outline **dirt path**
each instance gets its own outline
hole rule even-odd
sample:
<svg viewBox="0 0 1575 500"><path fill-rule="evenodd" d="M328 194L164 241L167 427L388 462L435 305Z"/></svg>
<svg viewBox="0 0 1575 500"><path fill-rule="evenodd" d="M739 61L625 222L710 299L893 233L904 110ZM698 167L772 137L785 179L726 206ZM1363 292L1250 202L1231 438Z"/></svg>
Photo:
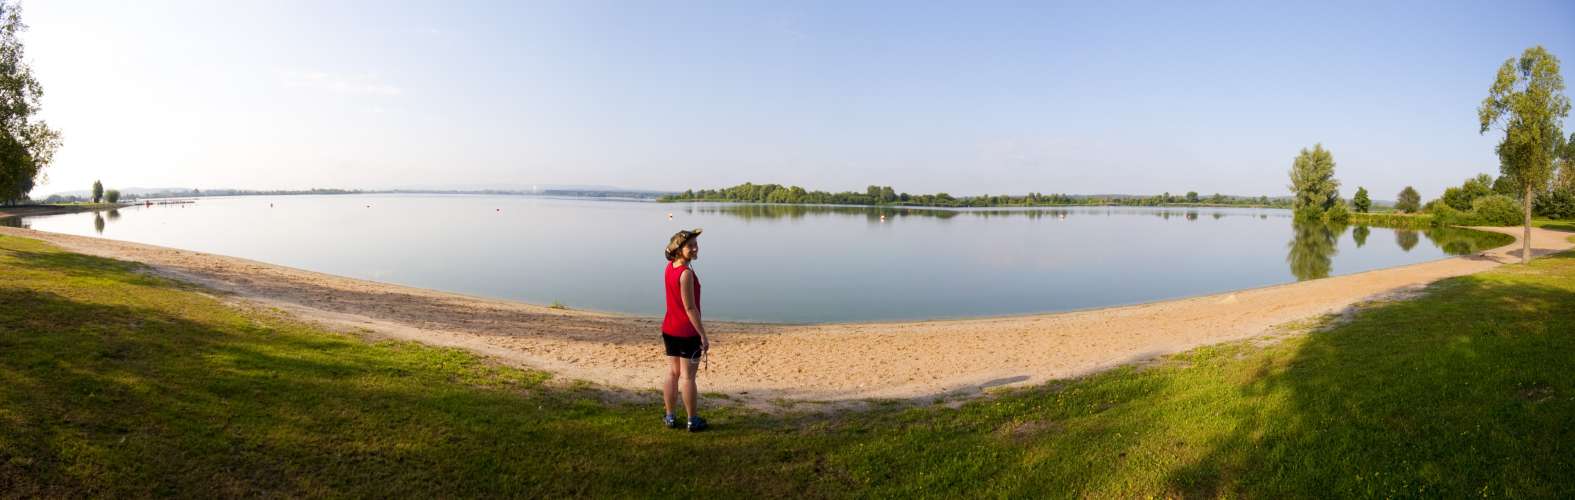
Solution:
<svg viewBox="0 0 1575 500"><path fill-rule="evenodd" d="M908 398L953 393L971 394L987 387L1041 383L1204 345L1262 335L1283 323L1335 312L1369 298L1421 286L1443 278L1474 273L1519 260L1519 242L1470 256L1291 284L1140 305L1064 313L993 318L913 322L801 325L713 323L713 354L702 380L703 389L758 401L780 398L823 401L874 398ZM344 278L241 259L111 240L0 227L0 233L49 241L71 251L146 263L158 272L341 327L365 328L383 335L469 349L507 361L555 372L561 376L630 389L656 388L664 369L656 319L573 311ZM1570 233L1533 229L1534 256L1572 248ZM1519 237L1521 228L1480 228Z"/></svg>

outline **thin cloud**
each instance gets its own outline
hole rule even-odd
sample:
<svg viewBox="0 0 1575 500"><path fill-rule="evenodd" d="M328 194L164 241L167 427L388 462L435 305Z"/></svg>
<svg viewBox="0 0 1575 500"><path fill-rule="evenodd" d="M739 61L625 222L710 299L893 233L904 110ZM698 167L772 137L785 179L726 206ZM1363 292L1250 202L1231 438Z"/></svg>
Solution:
<svg viewBox="0 0 1575 500"><path fill-rule="evenodd" d="M357 75L340 75L316 71L286 71L281 74L282 84L286 87L319 90L349 95L368 95L394 97L402 94L402 89L394 85L381 81L374 75L369 74Z"/></svg>

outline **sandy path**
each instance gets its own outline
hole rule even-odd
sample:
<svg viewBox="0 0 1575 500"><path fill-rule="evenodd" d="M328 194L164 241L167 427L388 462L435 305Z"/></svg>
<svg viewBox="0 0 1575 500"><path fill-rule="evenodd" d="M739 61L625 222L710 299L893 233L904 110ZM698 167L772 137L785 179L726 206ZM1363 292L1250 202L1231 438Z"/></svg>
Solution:
<svg viewBox="0 0 1575 500"><path fill-rule="evenodd" d="M756 402L777 398L824 400L919 397L949 393L975 393L986 387L1040 383L1208 344L1253 337L1271 332L1275 325L1339 311L1365 299L1519 261L1518 243L1473 255L1325 279L1149 304L1065 313L941 321L804 325L717 323L709 325L714 337L711 361L701 379L703 390L730 393ZM146 263L159 272L292 312L309 320L372 330L378 334L469 349L507 361L552 371L564 377L641 390L657 387L664 370L656 319L573 311L344 278L236 258L109 240L0 227L0 233L46 240L71 251ZM1534 256L1572 248L1570 233L1533 229ZM1519 237L1521 228L1481 228Z"/></svg>

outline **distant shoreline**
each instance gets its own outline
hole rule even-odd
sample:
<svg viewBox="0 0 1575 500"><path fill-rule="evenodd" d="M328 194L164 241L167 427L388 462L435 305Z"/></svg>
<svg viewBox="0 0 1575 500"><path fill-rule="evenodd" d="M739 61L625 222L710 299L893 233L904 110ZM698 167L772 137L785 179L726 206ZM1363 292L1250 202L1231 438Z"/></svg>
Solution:
<svg viewBox="0 0 1575 500"><path fill-rule="evenodd" d="M24 217L65 214L94 211L112 210L129 206L129 203L100 203L94 204L46 205L34 205L0 206L0 218L17 217Z"/></svg>

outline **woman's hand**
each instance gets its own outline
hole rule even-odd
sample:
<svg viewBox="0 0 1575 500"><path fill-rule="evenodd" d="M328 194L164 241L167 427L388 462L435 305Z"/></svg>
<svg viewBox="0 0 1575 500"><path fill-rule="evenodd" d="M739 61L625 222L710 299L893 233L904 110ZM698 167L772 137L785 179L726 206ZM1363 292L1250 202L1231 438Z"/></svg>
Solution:
<svg viewBox="0 0 1575 500"><path fill-rule="evenodd" d="M700 348L703 353L708 351L710 346L708 336L702 333L701 338Z"/></svg>

